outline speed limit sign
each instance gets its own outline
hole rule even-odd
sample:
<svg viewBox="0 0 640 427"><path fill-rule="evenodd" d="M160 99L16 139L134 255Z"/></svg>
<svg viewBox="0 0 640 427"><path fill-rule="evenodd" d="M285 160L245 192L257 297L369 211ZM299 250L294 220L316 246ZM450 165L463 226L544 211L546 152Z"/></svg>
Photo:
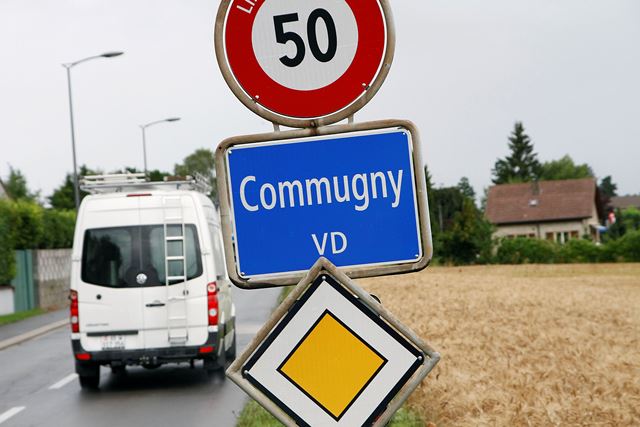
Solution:
<svg viewBox="0 0 640 427"><path fill-rule="evenodd" d="M351 115L361 108L374 96L388 73L393 58L395 39L388 0L222 0L218 13L215 31L216 56L224 78L234 93L248 108L269 121L293 127L313 127L334 123Z"/></svg>

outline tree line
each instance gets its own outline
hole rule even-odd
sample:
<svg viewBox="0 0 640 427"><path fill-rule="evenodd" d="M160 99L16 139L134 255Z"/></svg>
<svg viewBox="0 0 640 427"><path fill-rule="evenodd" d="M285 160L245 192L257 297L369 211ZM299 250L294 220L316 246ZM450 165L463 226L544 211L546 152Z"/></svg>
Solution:
<svg viewBox="0 0 640 427"><path fill-rule="evenodd" d="M592 242L574 243L562 250L553 242L537 242L527 241L508 244L499 250L502 242L493 239L494 227L487 220L484 213L488 188L484 192L483 196L477 202L476 194L467 177L462 177L456 186L446 187L435 187L429 169L425 165L425 173L436 262L447 264L478 264L495 262L504 263L536 262L571 262L575 260L593 260L610 261L626 259L621 248L613 249L617 241L629 233L640 233L640 214L635 207L616 212L617 221L609 227L603 238L610 250L603 252L602 256L594 255L597 250ZM492 169L492 181L495 185L539 181L595 178L594 169L587 164L577 164L568 154L557 160L541 162L527 133L522 122L516 122L508 140L508 154L503 158L498 158ZM617 186L610 175L599 180L598 186L604 205L617 194ZM537 246L530 253L543 253L546 255L527 257L523 247ZM627 258L640 260L640 256L629 255ZM629 243L640 247L640 234L637 243Z"/></svg>
<svg viewBox="0 0 640 427"><path fill-rule="evenodd" d="M429 169L425 165L425 173L436 261L445 264L466 264L502 262L511 258L503 252L501 257L496 256L500 243L493 239L494 228L486 219L484 213L488 188L479 199L468 178L462 176L457 185L448 187L435 187ZM594 170L588 164L577 164L568 154L557 160L541 162L527 133L522 122L516 122L507 142L508 153L505 157L497 159L491 171L493 184L521 183L537 181L588 178L595 178ZM52 210L73 211L75 207L73 191L73 174L67 174L62 182L44 202L40 194L29 190L26 179L19 170L10 167L10 173L3 183L12 200L34 203L42 206L48 204ZM174 165L173 172L153 170L148 173L150 181L161 181L169 175L182 176L200 174L208 180L212 187L211 198L217 200L214 164L214 153L208 149L197 149L180 163ZM640 211L632 208L616 213L617 222L611 224L604 238L605 242L617 240L640 229ZM605 204L609 198L617 195L617 186L609 175L599 181L598 185ZM79 170L79 176L99 174L100 170L93 170L84 165ZM111 173L138 172L137 168L125 167ZM557 260L568 258L564 255ZM87 196L83 191L81 197Z"/></svg>

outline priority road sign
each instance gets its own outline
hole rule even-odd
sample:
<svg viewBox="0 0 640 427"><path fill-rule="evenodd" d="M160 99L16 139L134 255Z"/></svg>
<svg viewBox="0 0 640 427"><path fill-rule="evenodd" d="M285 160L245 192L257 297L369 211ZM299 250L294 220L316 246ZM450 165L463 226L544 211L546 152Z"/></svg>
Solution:
<svg viewBox="0 0 640 427"><path fill-rule="evenodd" d="M373 97L388 74L394 54L395 38L388 0L223 0L220 5L215 28L215 43L217 60L226 81L236 96L252 111L270 121L293 127L314 127L333 123L352 115Z"/></svg>
<svg viewBox="0 0 640 427"><path fill-rule="evenodd" d="M426 267L432 255L431 236L424 178L417 131L409 121L381 121L361 124L324 127L313 130L300 130L232 138L221 143L216 154L216 164L226 258L231 279L239 286L247 288L296 284L319 256L324 256L343 269L352 278L416 271Z"/></svg>
<svg viewBox="0 0 640 427"><path fill-rule="evenodd" d="M434 367L440 356L410 330L401 324L380 304L322 257L267 322L250 345L228 370L227 375L282 422L288 425L338 426L380 426L385 424L402 403Z"/></svg>

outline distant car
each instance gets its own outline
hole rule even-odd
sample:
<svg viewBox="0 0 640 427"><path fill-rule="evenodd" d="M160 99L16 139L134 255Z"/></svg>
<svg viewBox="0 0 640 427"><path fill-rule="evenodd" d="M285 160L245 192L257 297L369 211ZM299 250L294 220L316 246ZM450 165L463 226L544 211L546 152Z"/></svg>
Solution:
<svg viewBox="0 0 640 427"><path fill-rule="evenodd" d="M110 366L114 373L123 372L127 365L140 365L147 368L155 368L163 364L201 361L209 374L219 370L236 356L235 310L224 260L222 237L218 211L206 194L207 188L196 180L153 183L144 182L139 174L88 176L82 189L94 193L83 200L78 213L73 246L70 298L71 339L76 368L82 388L97 388L100 380L100 366Z"/></svg>

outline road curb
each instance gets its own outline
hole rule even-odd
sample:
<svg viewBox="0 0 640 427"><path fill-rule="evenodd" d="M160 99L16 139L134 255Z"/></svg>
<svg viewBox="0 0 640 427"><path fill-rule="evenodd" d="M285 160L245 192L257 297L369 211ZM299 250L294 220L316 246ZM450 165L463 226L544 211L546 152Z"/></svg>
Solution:
<svg viewBox="0 0 640 427"><path fill-rule="evenodd" d="M59 328L68 324L68 319L64 319L33 330L11 338L5 340L0 342L0 351L17 344L21 343L39 336Z"/></svg>

